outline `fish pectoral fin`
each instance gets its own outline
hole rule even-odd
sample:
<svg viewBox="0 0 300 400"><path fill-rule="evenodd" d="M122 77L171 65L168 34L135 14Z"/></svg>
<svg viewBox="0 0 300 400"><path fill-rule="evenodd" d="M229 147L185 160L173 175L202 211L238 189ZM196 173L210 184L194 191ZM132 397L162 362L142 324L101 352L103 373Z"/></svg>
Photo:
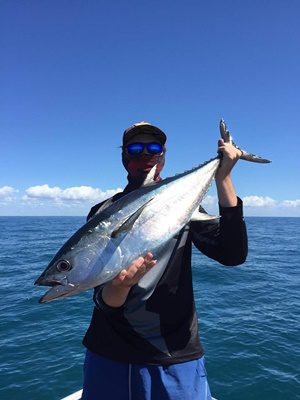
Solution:
<svg viewBox="0 0 300 400"><path fill-rule="evenodd" d="M190 221L203 221L216 220L221 217L217 215L210 215L206 213L199 212L198 209L192 214Z"/></svg>
<svg viewBox="0 0 300 400"><path fill-rule="evenodd" d="M114 238L118 237L121 234L129 231L132 227L141 214L145 208L152 200L152 198L143 205L136 211L132 214L124 221L111 233L111 237Z"/></svg>

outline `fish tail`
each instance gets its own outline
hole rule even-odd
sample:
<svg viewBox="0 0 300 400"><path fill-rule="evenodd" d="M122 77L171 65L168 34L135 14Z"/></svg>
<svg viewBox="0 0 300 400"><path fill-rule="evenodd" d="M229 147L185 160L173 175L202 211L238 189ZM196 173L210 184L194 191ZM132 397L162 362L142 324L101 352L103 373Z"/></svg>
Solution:
<svg viewBox="0 0 300 400"><path fill-rule="evenodd" d="M271 160L263 158L257 155L248 152L242 149L234 143L233 139L229 131L223 118L220 121L220 132L221 136L225 143L231 143L231 144L242 152L242 154L240 158L247 161L259 163L269 163L272 161Z"/></svg>

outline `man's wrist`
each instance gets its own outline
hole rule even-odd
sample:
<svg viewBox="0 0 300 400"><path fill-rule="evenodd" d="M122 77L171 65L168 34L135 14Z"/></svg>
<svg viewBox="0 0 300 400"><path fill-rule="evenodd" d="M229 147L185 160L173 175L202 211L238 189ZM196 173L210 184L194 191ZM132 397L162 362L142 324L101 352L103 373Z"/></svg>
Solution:
<svg viewBox="0 0 300 400"><path fill-rule="evenodd" d="M111 281L104 286L104 287L101 294L102 295L102 299L104 303L111 307L121 307L125 302L129 293L130 289L130 287L121 285L113 285Z"/></svg>
<svg viewBox="0 0 300 400"><path fill-rule="evenodd" d="M226 184L231 181L231 177L230 173L228 174L224 174L224 176L221 172L220 174L216 174L215 180L217 185L222 185Z"/></svg>

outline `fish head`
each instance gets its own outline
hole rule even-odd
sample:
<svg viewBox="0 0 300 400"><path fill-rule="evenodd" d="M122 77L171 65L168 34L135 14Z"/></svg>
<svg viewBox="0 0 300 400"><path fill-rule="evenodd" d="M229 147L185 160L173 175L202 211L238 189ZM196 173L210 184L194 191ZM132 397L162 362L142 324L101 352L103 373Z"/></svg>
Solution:
<svg viewBox="0 0 300 400"><path fill-rule="evenodd" d="M94 247L86 243L74 245L67 242L59 251L51 261L44 271L36 281L34 285L43 286L50 286L51 288L40 298L39 302L44 303L52 301L57 299L71 296L82 292L95 286L91 274L96 258L98 263L101 263L101 257L96 257L97 255Z"/></svg>

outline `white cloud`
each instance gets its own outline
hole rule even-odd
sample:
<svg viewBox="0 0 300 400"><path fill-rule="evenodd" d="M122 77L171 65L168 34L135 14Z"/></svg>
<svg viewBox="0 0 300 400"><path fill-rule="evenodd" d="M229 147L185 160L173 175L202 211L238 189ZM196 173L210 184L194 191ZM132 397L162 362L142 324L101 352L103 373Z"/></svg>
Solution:
<svg viewBox="0 0 300 400"><path fill-rule="evenodd" d="M204 199L201 204L204 207L215 206L217 203L217 198L214 196L207 195Z"/></svg>
<svg viewBox="0 0 300 400"><path fill-rule="evenodd" d="M243 198L243 203L245 207L273 207L277 205L278 204L277 201L267 196L259 196L253 195L251 196L247 196Z"/></svg>
<svg viewBox="0 0 300 400"><path fill-rule="evenodd" d="M71 203L85 202L90 201L101 201L113 195L117 192L123 190L119 188L102 191L101 189L88 186L71 187L64 189L56 186L54 187L50 187L46 184L29 187L25 191L25 195L23 196L23 200L29 202L32 200L35 201L51 200L61 205L63 204L67 205Z"/></svg>
<svg viewBox="0 0 300 400"><path fill-rule="evenodd" d="M17 190L10 186L4 186L0 188L0 197L3 198L7 197L11 195L16 192L17 192Z"/></svg>
<svg viewBox="0 0 300 400"><path fill-rule="evenodd" d="M50 199L54 199L59 197L62 191L63 190L58 187L49 187L46 183L45 185L41 185L29 187L29 188L25 190L27 197L34 198Z"/></svg>
<svg viewBox="0 0 300 400"><path fill-rule="evenodd" d="M261 196L254 195L250 196L247 196L243 198L243 203L245 207L250 207L271 208L277 207L281 208L283 207L286 208L296 208L300 207L300 199L292 200L285 200L281 201L275 200L267 196Z"/></svg>
<svg viewBox="0 0 300 400"><path fill-rule="evenodd" d="M300 207L300 199L295 199L297 200L284 200L282 203L283 206L286 207L291 207L293 208Z"/></svg>
<svg viewBox="0 0 300 400"><path fill-rule="evenodd" d="M103 190L97 188L93 188L89 186L82 186L78 187L71 187L66 189L62 191L61 196L62 199L67 200L92 200L103 199L109 197L110 197L118 191L119 191L123 190L121 189L102 191Z"/></svg>
<svg viewBox="0 0 300 400"><path fill-rule="evenodd" d="M2 186L4 187L0 187L0 201L3 202L9 201L9 202L13 200L13 195L19 191L10 186Z"/></svg>
<svg viewBox="0 0 300 400"><path fill-rule="evenodd" d="M25 191L20 191L11 186L4 186L0 187L0 215L85 215L89 207L112 196L117 192L123 191L120 188L104 190L88 186L78 186L68 187L64 189L58 186L50 186L45 184L28 187ZM249 216L253 215L258 216L300 216L300 199L288 200L277 200L267 196L254 195L244 196L243 201L245 209L245 215ZM209 214L214 214L218 213L218 198L214 195L207 195L201 204Z"/></svg>

